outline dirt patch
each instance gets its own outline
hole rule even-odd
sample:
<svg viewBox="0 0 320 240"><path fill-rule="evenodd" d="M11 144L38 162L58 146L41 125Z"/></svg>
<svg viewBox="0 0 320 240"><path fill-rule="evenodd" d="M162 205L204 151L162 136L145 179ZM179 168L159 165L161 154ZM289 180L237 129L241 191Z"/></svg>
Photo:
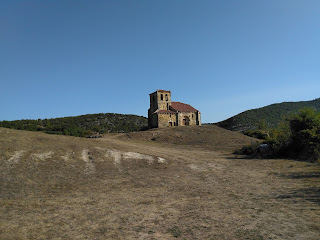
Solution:
<svg viewBox="0 0 320 240"><path fill-rule="evenodd" d="M73 158L74 158L74 154L76 154L72 151L70 150L66 152L64 156L63 154L61 157L63 160L68 162L69 161Z"/></svg>
<svg viewBox="0 0 320 240"><path fill-rule="evenodd" d="M114 164L120 171L121 169L121 158L122 160L121 152L117 150L112 150L108 149L107 152L107 156L109 155L114 158Z"/></svg>
<svg viewBox="0 0 320 240"><path fill-rule="evenodd" d="M54 153L53 151L47 151L49 152L39 153L35 153L31 154L31 157L32 159L37 161L38 160L42 161L52 158L52 157Z"/></svg>
<svg viewBox="0 0 320 240"><path fill-rule="evenodd" d="M23 155L24 155L26 151L24 150L18 150L20 151L15 151L11 158L8 159L8 162L14 164L18 163Z"/></svg>
<svg viewBox="0 0 320 240"><path fill-rule="evenodd" d="M167 161L167 160L161 157L158 157L157 160L158 163L166 163Z"/></svg>
<svg viewBox="0 0 320 240"><path fill-rule="evenodd" d="M151 156L147 155L134 152L126 152L122 154L123 158L126 159L130 159L145 160L150 164L152 164L154 161L155 160L153 156Z"/></svg>
<svg viewBox="0 0 320 240"><path fill-rule="evenodd" d="M153 162L161 163L165 163L167 162L166 159L165 159L161 157L156 157L145 154L143 154L135 152L127 152L114 149L107 149L99 148L98 146L97 150L98 149L105 152L105 157L112 157L114 160L114 164L121 172L122 167L121 165L123 161L128 160L141 160L145 161L149 165L155 163Z"/></svg>
<svg viewBox="0 0 320 240"><path fill-rule="evenodd" d="M82 158L85 163L86 163L85 168L85 174L86 174L90 175L95 173L96 171L95 165L94 165L92 156L89 150L88 149L84 149L83 151L82 149Z"/></svg>

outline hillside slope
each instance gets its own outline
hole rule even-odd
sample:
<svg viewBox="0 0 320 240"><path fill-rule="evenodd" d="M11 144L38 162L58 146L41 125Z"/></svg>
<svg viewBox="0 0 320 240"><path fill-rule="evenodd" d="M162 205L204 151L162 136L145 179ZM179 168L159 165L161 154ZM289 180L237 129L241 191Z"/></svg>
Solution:
<svg viewBox="0 0 320 240"><path fill-rule="evenodd" d="M85 137L94 133L126 132L137 131L147 128L148 123L146 118L141 116L125 114L105 113L101 113L99 114L90 114L78 116L49 119L27 120L5 121L0 122L0 127L13 128L13 129L35 131L43 131L47 133Z"/></svg>
<svg viewBox="0 0 320 240"><path fill-rule="evenodd" d="M166 146L170 145L171 146L180 147L180 146L184 147L189 146L195 149L199 149L214 150L232 152L237 149L241 148L242 146L251 144L259 141L258 139L252 138L244 135L240 133L227 130L214 125L205 125L200 127L198 126L182 126L170 128L161 128L151 129L147 131L133 132L125 134L118 135L119 139L134 141L151 142L160 143Z"/></svg>
<svg viewBox="0 0 320 240"><path fill-rule="evenodd" d="M171 128L124 134L108 134L98 139L92 139L53 135L43 133L0 128L0 239L95 239L99 240L112 239L161 239L165 240L182 239L226 239L231 240L246 239L250 240L263 239L301 239L310 240L317 239L320 233L319 216L319 165L287 160L239 159L228 153L234 146L251 140L242 134L221 129L216 126ZM156 141L150 140L151 136L156 137Z"/></svg>
<svg viewBox="0 0 320 240"><path fill-rule="evenodd" d="M268 127L276 127L282 119L282 117L294 112L298 111L300 109L308 107L310 108L314 108L320 111L320 98L310 101L290 102L286 102L269 105L261 108L249 110L241 113L237 115L223 121L216 123L219 127L234 131L241 131L252 130L258 127L260 121L264 120Z"/></svg>

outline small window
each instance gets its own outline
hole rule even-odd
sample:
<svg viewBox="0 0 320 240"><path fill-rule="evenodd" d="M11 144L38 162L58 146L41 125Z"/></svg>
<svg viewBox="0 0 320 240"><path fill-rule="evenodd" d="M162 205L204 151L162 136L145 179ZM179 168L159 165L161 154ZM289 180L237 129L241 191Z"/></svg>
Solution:
<svg viewBox="0 0 320 240"><path fill-rule="evenodd" d="M169 104L167 102L167 110L169 110Z"/></svg>
<svg viewBox="0 0 320 240"><path fill-rule="evenodd" d="M192 118L194 118L194 115L192 113Z"/></svg>
<svg viewBox="0 0 320 240"><path fill-rule="evenodd" d="M161 94L161 100L163 100L163 94Z"/></svg>
<svg viewBox="0 0 320 240"><path fill-rule="evenodd" d="M166 93L165 98L167 102L168 100L168 95Z"/></svg>

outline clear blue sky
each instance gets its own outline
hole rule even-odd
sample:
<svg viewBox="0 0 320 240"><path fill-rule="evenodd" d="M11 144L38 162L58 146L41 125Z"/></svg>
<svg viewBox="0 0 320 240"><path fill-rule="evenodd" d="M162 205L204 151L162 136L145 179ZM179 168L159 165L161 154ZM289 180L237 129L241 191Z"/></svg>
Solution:
<svg viewBox="0 0 320 240"><path fill-rule="evenodd" d="M188 103L202 112L202 122L213 122L220 121L246 110L271 104L276 102L310 100L320 97L320 0L253 0L249 1L227 0L214 1L166 0L156 1L144 0L113 1L81 0L34 1L28 0L14 1L2 0L0 7L0 120L49 118L106 112L127 113L146 116L149 105L149 93L159 89L172 90L172 100Z"/></svg>

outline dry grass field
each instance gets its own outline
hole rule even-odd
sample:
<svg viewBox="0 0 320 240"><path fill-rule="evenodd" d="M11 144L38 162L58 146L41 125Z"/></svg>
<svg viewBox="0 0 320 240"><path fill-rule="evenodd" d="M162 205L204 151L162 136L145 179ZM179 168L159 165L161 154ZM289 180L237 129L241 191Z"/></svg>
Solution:
<svg viewBox="0 0 320 240"><path fill-rule="evenodd" d="M0 128L0 239L219 239L311 239L319 239L320 231L320 165L284 159L247 159L232 154L233 150L257 140L213 126L199 126L161 129L125 134L111 134L98 139L85 139Z"/></svg>

